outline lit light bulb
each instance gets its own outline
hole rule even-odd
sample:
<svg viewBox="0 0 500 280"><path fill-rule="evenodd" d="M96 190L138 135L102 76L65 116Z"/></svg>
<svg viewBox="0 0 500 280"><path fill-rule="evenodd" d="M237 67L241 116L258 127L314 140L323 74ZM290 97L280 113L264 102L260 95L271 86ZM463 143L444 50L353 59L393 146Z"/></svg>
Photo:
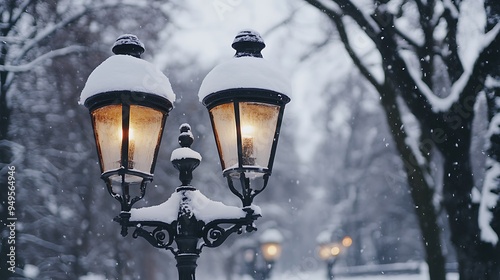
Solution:
<svg viewBox="0 0 500 280"><path fill-rule="evenodd" d="M250 125L243 125L242 127L241 125L242 147L242 164L245 165L255 165L254 148L254 127Z"/></svg>
<svg viewBox="0 0 500 280"><path fill-rule="evenodd" d="M322 259L328 259L330 256L330 248L326 246L322 246L320 249L319 254Z"/></svg>
<svg viewBox="0 0 500 280"><path fill-rule="evenodd" d="M267 253L272 256L274 256L278 253L278 249L276 245L269 245L267 248Z"/></svg>
<svg viewBox="0 0 500 280"><path fill-rule="evenodd" d="M342 241L342 245L345 247L350 247L352 245L353 241L351 237L347 236L345 237L344 237Z"/></svg>
<svg viewBox="0 0 500 280"><path fill-rule="evenodd" d="M128 149L128 169L133 169L134 167L134 158L135 146L134 131L131 126L130 128L129 126L128 141L129 144ZM122 129L120 129L119 133L121 142L123 143L123 136L124 134Z"/></svg>
<svg viewBox="0 0 500 280"><path fill-rule="evenodd" d="M331 253L331 255L335 256L339 255L340 251L340 248L337 246L333 246L330 251Z"/></svg>

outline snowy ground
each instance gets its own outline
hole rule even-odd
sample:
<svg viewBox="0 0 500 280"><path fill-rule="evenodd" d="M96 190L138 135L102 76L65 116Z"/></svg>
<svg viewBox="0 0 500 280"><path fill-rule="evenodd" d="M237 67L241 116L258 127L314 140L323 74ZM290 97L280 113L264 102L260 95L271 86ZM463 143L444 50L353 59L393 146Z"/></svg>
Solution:
<svg viewBox="0 0 500 280"><path fill-rule="evenodd" d="M427 280L429 279L428 275L408 274L401 274L399 275L383 275L371 276L335 277L335 280ZM325 280L327 279L325 271L318 271L316 272L304 272L292 274L287 273L274 275L270 280ZM454 273L447 274L447 280L458 280L458 274ZM235 280L252 280L252 277L244 277Z"/></svg>
<svg viewBox="0 0 500 280"><path fill-rule="evenodd" d="M334 280L429 280L428 275L404 274L399 275L389 275L367 276L343 277L335 277ZM318 271L320 272L308 273L303 273L295 275L284 274L282 275L275 275L275 277L272 277L271 280L318 280L327 279L325 271ZM447 280L458 280L458 274L448 274Z"/></svg>
<svg viewBox="0 0 500 280"><path fill-rule="evenodd" d="M345 277L335 277L335 280L429 280L428 275L408 274L401 274L399 275L387 275L367 276ZM326 276L325 271L316 271L318 272L313 272L287 273L278 274L273 276L270 280L327 280ZM81 277L80 280L103 280L107 279L103 276L97 275L92 274L85 277ZM447 280L459 280L458 274L452 273L447 275ZM254 280L249 276L244 276L242 277L234 278L234 280Z"/></svg>

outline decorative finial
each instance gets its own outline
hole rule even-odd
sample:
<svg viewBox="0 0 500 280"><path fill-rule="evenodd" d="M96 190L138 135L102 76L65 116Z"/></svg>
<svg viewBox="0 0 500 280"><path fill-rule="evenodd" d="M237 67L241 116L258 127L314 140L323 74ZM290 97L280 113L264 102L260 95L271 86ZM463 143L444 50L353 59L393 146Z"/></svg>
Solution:
<svg viewBox="0 0 500 280"><path fill-rule="evenodd" d="M119 36L115 42L112 48L112 52L117 55L128 55L133 56L137 58L140 58L142 54L145 50L144 44L140 41L136 35L130 34L124 34Z"/></svg>
<svg viewBox="0 0 500 280"><path fill-rule="evenodd" d="M192 150L190 147L194 140L193 136L191 132L191 128L189 124L185 123L179 127L180 131L180 135L178 141L181 147L174 150L171 156L171 161L174 166L179 172L179 178L182 184L182 186L178 188L177 192L178 191L189 189L194 189L191 186L192 174L193 170L198 166L201 160L201 155L197 152Z"/></svg>
<svg viewBox="0 0 500 280"><path fill-rule="evenodd" d="M243 30L238 33L233 41L232 46L236 51L235 57L257 57L262 58L261 49L265 48L265 44L261 36L258 32L251 30Z"/></svg>
<svg viewBox="0 0 500 280"><path fill-rule="evenodd" d="M180 131L180 134L178 139L178 143L179 143L181 147L189 148L192 144L194 141L194 139L193 134L192 134L190 125L186 123L184 123L179 127Z"/></svg>

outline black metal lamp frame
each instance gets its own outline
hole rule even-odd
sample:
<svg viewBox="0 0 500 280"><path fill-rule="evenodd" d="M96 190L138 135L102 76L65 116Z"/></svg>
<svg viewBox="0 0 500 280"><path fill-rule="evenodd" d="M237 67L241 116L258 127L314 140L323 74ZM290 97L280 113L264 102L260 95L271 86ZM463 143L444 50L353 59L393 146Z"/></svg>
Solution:
<svg viewBox="0 0 500 280"><path fill-rule="evenodd" d="M121 161L122 165L119 169L103 172L101 178L105 181L109 194L114 198L120 202L122 211L130 211L133 205L144 197L146 190L146 185L153 180L152 174L155 168L159 145L156 148L151 166L150 173L141 172L129 169L129 140L130 108L131 105L140 105L158 110L163 113L159 142L161 142L163 128L169 113L173 107L172 103L166 99L155 95L141 92L129 91L112 91L98 94L87 99L84 105L88 108L91 113L100 108L111 105L122 105L122 124L123 134L121 146ZM134 175L142 178L140 185L140 194L132 198L130 194L130 183L126 182L125 175ZM112 187L112 183L110 179L112 175L117 175L121 176L121 194L115 192ZM93 127L96 124L92 122ZM92 128L96 131L95 127Z"/></svg>
<svg viewBox="0 0 500 280"><path fill-rule="evenodd" d="M245 215L239 218L227 219L217 219L207 222L199 220L191 212L188 198L189 192L196 191L195 187L191 186L192 172L201 162L195 158L172 159L173 166L179 170L179 179L183 184L175 190L181 195L181 199L177 219L170 223L155 221L130 221L131 215L130 211L122 210L119 216L115 217L114 221L119 223L122 228L122 235L126 236L128 232L128 228L134 228L132 238L142 237L152 245L157 248L170 250L174 255L177 261L177 266L180 280L191 280L195 279L196 260L197 260L203 247L218 247L233 233L241 234L245 228L248 233L256 230L253 223L260 215L251 208L247 207L243 208ZM188 125L182 125L180 129L181 133L179 140L180 145L184 148L189 148L193 140L190 135Z"/></svg>
<svg viewBox="0 0 500 280"><path fill-rule="evenodd" d="M117 104L122 104L122 120L123 134L121 152L122 167L116 170L104 172L101 177L106 182L108 193L121 203L121 213L113 220L121 225L121 234L126 237L129 228L133 228L132 238L141 237L157 248L170 250L176 258L178 271L180 280L195 280L196 263L203 247L218 247L233 233L241 234L245 230L249 232L255 231L254 221L261 216L251 205L254 197L266 187L272 168L284 107L290 100L287 96L270 90L254 89L231 90L231 101L220 95L224 92L212 93L203 102L209 107L221 103L233 102L237 121L238 145L240 164L236 170L242 186L241 193L236 189L228 171L223 174L227 178L230 190L241 199L243 205L241 217L204 221L196 218L192 210L189 197L192 192L197 191L191 184L193 170L199 165L200 160L192 157L172 159L172 163L179 172L179 178L182 185L175 190L181 196L176 219L170 222L154 221L135 221L131 219L132 206L145 196L147 184L152 181L154 168L159 145L157 145L150 174L135 171L128 168L128 149L130 104L142 105L160 110L164 113L163 126L172 107L170 101L152 94L129 91L106 92L90 97L85 101L85 105L91 112L98 108L108 105ZM250 170L241 164L241 153L242 147L240 127L239 102L258 102L279 105L280 109L277 125L272 146L268 168L264 170ZM144 51L144 45L133 35L126 35L119 38L112 49L115 54L129 55L139 58ZM243 37L237 37L232 45L242 49L235 56L252 56L261 57L260 50L264 46L263 42L247 42L253 40L253 35L245 33ZM180 130L179 142L182 148L190 148L193 140L189 125L181 125ZM244 174L249 171L258 171L263 174L264 182L263 187L253 190L250 185L250 179ZM139 189L139 195L132 198L130 194L130 183L126 181L126 175L138 176L142 178ZM113 190L110 176L117 175L121 176L121 184L122 192L118 193Z"/></svg>
<svg viewBox="0 0 500 280"><path fill-rule="evenodd" d="M232 103L233 105L236 126L237 146L238 166L230 169L224 170L223 176L227 178L228 185L232 193L239 197L242 202L244 207L248 207L252 204L254 197L264 190L267 185L269 177L271 174L279 136L285 106L290 100L289 96L270 90L255 88L234 88L213 93L205 97L202 102L209 111L216 106L223 104ZM240 109L239 104L244 102L251 102L275 105L280 107L270 155L267 168L248 167L243 165L243 154L241 128ZM249 178L246 177L246 172L252 172L263 173L263 183L261 187L253 190ZM236 188L233 181L236 173L240 182L241 192ZM213 116L210 114L212 126L215 128ZM223 162L222 156L219 152L220 161ZM214 135L217 139L216 133L214 128Z"/></svg>
<svg viewBox="0 0 500 280"><path fill-rule="evenodd" d="M260 249L256 248L252 248L254 251L255 255L251 263L250 264L250 271L248 271L248 274L251 275L254 280L265 280L269 279L275 262L274 260L267 260L262 257L261 254ZM257 257L260 257L264 259L264 264L259 266L257 261Z"/></svg>

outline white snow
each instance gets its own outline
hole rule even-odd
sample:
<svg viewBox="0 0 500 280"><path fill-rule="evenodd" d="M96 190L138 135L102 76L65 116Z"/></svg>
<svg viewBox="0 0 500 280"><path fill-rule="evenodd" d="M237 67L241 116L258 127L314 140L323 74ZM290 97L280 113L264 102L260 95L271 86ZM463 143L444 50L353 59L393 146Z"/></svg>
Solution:
<svg viewBox="0 0 500 280"><path fill-rule="evenodd" d="M170 223L177 219L179 208L184 195L187 199L191 212L197 219L207 223L216 219L234 219L246 217L246 212L240 208L233 206L228 206L220 202L210 200L198 190L190 191L186 191L174 192L168 200L161 204L156 206L133 209L129 212L131 213L130 221L157 221L166 223ZM261 214L260 206L252 205L250 208L254 210L255 214Z"/></svg>
<svg viewBox="0 0 500 280"><path fill-rule="evenodd" d="M192 148L183 147L182 148L178 148L173 151L171 155L171 161L175 160L182 159L192 158L197 159L201 161L202 159L201 155L197 152L191 149Z"/></svg>
<svg viewBox="0 0 500 280"><path fill-rule="evenodd" d="M79 277L79 280L106 280L107 278L103 275L96 274L92 273L88 273L87 275Z"/></svg>
<svg viewBox="0 0 500 280"><path fill-rule="evenodd" d="M316 238L316 242L319 244L325 244L331 242L331 232L330 230L326 230L321 232L320 233Z"/></svg>
<svg viewBox="0 0 500 280"><path fill-rule="evenodd" d="M458 19L458 25L457 42L459 46L458 51L459 56L465 71L472 71L472 68L480 53L488 43L488 38L484 35L484 30L486 22L486 16L484 6L484 1L480 0L465 0L460 3L460 15Z"/></svg>
<svg viewBox="0 0 500 280"><path fill-rule="evenodd" d="M131 214L130 221L157 221L161 222L170 223L177 219L178 215L179 207L181 199L181 195L177 192L174 192L169 199L161 204L155 206L139 208L131 209L130 214Z"/></svg>
<svg viewBox="0 0 500 280"><path fill-rule="evenodd" d="M290 81L272 64L263 58L249 57L240 57L234 58L218 65L211 71L206 76L201 85L198 96L201 102L208 94L232 88L254 88L271 90L288 95L290 95L291 91Z"/></svg>
<svg viewBox="0 0 500 280"><path fill-rule="evenodd" d="M459 20L459 30L457 40L460 46L459 51L459 55L464 68L464 72L456 82L451 87L450 93L447 97L443 98L436 96L430 88L422 81L421 72L418 68L419 64L414 62L413 53L406 51L400 51L410 74L421 92L426 96L432 107L433 111L438 112L447 111L458 99L464 88L470 79L472 73L472 69L477 59L479 54L484 48L488 46L497 35L500 30L500 24L496 26L487 34L483 34L485 20L484 9L480 1L472 1L463 1L461 11L464 11ZM450 9L453 5L445 1L445 6Z"/></svg>
<svg viewBox="0 0 500 280"><path fill-rule="evenodd" d="M326 272L326 264L317 264L322 266L323 269L319 268L315 271L301 271L291 272L280 274L273 273L277 275L271 276L270 280L310 280L327 279ZM335 276L334 280L429 280L429 277L425 275L415 274L409 274L391 275L382 274L378 275L354 276L351 277L343 276ZM449 273L446 278L448 280L459 280L458 275L454 273ZM249 278L236 278L236 280L251 279Z"/></svg>
<svg viewBox="0 0 500 280"><path fill-rule="evenodd" d="M175 100L175 96L168 78L157 68L153 64L141 59L126 55L115 55L110 57L99 65L90 75L81 94L79 103L82 104L90 97L100 93L111 91L128 90L147 93L157 95L167 99L173 103Z"/></svg>
<svg viewBox="0 0 500 280"><path fill-rule="evenodd" d="M34 265L28 264L27 263L24 267L23 272L24 276L25 276L29 278L33 278L33 279L37 278L40 272L38 267Z"/></svg>
<svg viewBox="0 0 500 280"><path fill-rule="evenodd" d="M471 192L471 199L473 203L475 203L479 204L481 201L481 192L475 187L474 186Z"/></svg>
<svg viewBox="0 0 500 280"><path fill-rule="evenodd" d="M273 242L275 243L279 243L283 242L283 236L279 230L277 229L271 228L273 229L269 229L265 230L259 238L259 241L262 243L269 243Z"/></svg>
<svg viewBox="0 0 500 280"><path fill-rule="evenodd" d="M486 170L483 186L481 201L479 209L479 221L478 221L481 232L481 239L486 242L489 242L495 245L499 242L499 237L496 233L492 228L490 224L493 217L493 213L489 209L495 207L498 199L498 195L494 194L492 190L497 187L497 182L500 177L500 164L491 158L487 158L486 163L487 167L492 167Z"/></svg>

